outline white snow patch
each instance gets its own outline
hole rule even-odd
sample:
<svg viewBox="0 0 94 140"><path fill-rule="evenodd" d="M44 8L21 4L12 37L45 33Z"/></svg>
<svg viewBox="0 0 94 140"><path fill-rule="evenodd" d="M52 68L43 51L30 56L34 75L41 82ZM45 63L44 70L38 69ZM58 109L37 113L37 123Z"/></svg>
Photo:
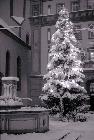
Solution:
<svg viewBox="0 0 94 140"><path fill-rule="evenodd" d="M2 80L7 80L5 81L12 80L19 81L19 78L15 77L2 77Z"/></svg>

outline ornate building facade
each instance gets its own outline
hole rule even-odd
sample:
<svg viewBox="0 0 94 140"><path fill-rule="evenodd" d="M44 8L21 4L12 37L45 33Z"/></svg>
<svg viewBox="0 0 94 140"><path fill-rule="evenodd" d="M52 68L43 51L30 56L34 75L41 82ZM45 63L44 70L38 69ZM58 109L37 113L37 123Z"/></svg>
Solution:
<svg viewBox="0 0 94 140"><path fill-rule="evenodd" d="M58 16L58 12L62 9L63 5L67 8L70 13L70 18L74 25L75 30L75 34L80 43L81 54L81 58L84 62L84 72L86 76L84 84L91 98L91 103L94 109L94 104L92 100L94 100L94 0L0 0L0 49L1 47L0 56L0 68L1 76L15 76L19 77L20 81L18 84L18 96L23 97L28 97L32 98L32 104L35 105L37 104L40 105L40 101L39 96L42 92L43 76L46 72L46 68L48 61L48 52L50 47L51 39L52 34L55 32L55 24L57 20Z"/></svg>
<svg viewBox="0 0 94 140"><path fill-rule="evenodd" d="M48 53L50 45L51 37L51 36L55 31L55 26L54 26L58 17L58 12L62 9L63 5L69 10L70 14L70 18L71 20L74 24L75 32L74 32L76 37L79 41L80 42L81 56L82 61L84 61L84 72L86 77L84 83L86 89L91 98L90 99L92 100L90 100L92 108L94 109L94 62L94 1L92 0L39 0L32 0L31 3L31 17L29 18L31 27L32 39L32 74L31 80L32 78L35 80L32 80L32 86L36 84L33 83L37 81L37 85L42 85L40 78L41 79L42 79L42 75L46 73L46 67L48 60ZM40 86L36 88L38 89L31 87L32 93L39 92L41 93L41 89L39 88ZM36 64L36 65L33 64L37 63Z"/></svg>
<svg viewBox="0 0 94 140"><path fill-rule="evenodd" d="M10 77L17 76L19 79L19 81L17 85L17 92L19 97L28 97L30 92L29 80L31 64L31 44L30 40L31 36L30 26L29 22L28 17L30 17L29 6L30 6L29 1L21 0L1 0L0 2L0 80L3 75L4 76L12 76ZM2 86L1 79L0 82L0 96L2 93ZM25 103L28 101L24 101Z"/></svg>

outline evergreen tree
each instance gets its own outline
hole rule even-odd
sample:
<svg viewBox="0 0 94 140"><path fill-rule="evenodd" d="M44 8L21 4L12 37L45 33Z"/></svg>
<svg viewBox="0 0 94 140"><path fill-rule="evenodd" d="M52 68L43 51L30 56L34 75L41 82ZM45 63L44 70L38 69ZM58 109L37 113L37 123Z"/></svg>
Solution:
<svg viewBox="0 0 94 140"><path fill-rule="evenodd" d="M48 70L47 74L44 75L44 79L46 79L46 83L44 84L43 91L45 91L46 94L41 97L42 100L47 100L50 95L56 98L58 98L60 99L60 103L61 113L63 113L64 109L63 103L63 99L67 97L71 99L73 98L77 98L78 94L86 92L84 88L85 87L82 87L80 83L82 83L85 76L84 76L82 67L82 63L79 56L80 56L79 44L75 37L73 30L73 24L70 20L68 11L63 7L63 8L59 13L59 17L56 23L56 32L52 35L51 42L51 47L49 53L49 61L47 65L47 70Z"/></svg>

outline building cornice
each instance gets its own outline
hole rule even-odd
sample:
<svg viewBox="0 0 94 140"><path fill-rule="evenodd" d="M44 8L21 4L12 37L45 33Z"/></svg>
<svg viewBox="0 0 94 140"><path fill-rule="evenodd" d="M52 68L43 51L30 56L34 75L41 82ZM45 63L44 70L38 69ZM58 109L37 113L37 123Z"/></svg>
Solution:
<svg viewBox="0 0 94 140"><path fill-rule="evenodd" d="M58 18L58 14L54 14L52 15L45 15L33 16L29 18L31 25L34 26L38 25L43 26L48 26L55 25L56 22ZM70 12L70 20L75 23L84 22L90 21L94 21L94 10L81 10L74 12Z"/></svg>
<svg viewBox="0 0 94 140"><path fill-rule="evenodd" d="M54 14L56 15L42 15L30 17L29 19L32 26L40 25L41 26L48 26L55 25L56 21L58 18L58 14Z"/></svg>

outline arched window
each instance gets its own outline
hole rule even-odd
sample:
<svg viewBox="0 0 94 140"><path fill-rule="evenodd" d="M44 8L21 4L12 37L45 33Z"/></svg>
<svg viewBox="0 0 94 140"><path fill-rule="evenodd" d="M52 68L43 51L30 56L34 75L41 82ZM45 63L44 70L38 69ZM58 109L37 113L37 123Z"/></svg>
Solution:
<svg viewBox="0 0 94 140"><path fill-rule="evenodd" d="M5 71L5 75L6 77L10 75L10 54L8 50L6 53L6 62Z"/></svg>
<svg viewBox="0 0 94 140"><path fill-rule="evenodd" d="M17 76L19 79L18 83L17 84L17 90L21 90L21 59L19 55L17 58Z"/></svg>
<svg viewBox="0 0 94 140"><path fill-rule="evenodd" d="M29 44L29 33L27 33L26 36L26 44Z"/></svg>
<svg viewBox="0 0 94 140"><path fill-rule="evenodd" d="M47 34L48 44L52 43L51 42L51 29L49 27L47 30Z"/></svg>
<svg viewBox="0 0 94 140"><path fill-rule="evenodd" d="M0 97L2 94L2 80L1 80L4 75L2 75L4 74L0 72Z"/></svg>
<svg viewBox="0 0 94 140"><path fill-rule="evenodd" d="M52 14L51 13L51 5L48 5L48 15Z"/></svg>

